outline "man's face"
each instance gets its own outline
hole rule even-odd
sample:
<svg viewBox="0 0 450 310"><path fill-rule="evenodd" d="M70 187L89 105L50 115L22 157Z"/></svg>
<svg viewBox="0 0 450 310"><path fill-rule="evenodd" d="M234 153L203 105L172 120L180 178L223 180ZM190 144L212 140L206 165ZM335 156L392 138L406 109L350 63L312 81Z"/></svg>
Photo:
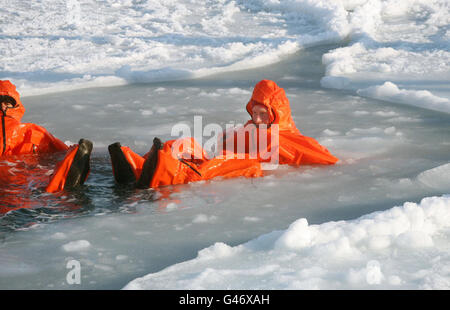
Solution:
<svg viewBox="0 0 450 310"><path fill-rule="evenodd" d="M270 117L268 111L268 109L263 105L259 104L255 104L252 109L252 120L254 124L258 125L265 124L269 124L270 122Z"/></svg>
<svg viewBox="0 0 450 310"><path fill-rule="evenodd" d="M12 104L9 102L1 102L1 108L2 112L6 112L7 109L15 107L12 105L14 104Z"/></svg>

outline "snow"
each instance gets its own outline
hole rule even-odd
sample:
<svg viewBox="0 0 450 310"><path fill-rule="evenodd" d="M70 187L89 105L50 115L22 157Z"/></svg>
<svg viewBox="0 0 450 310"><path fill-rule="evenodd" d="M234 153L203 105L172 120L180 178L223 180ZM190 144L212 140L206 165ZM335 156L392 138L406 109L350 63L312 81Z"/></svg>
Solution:
<svg viewBox="0 0 450 310"><path fill-rule="evenodd" d="M421 173L417 176L417 180L423 184L432 188L440 189L445 191L450 187L450 164L445 164L428 170Z"/></svg>
<svg viewBox="0 0 450 310"><path fill-rule="evenodd" d="M12 78L25 96L67 91L75 89L197 78L219 73L255 68L275 63L306 47L349 40L349 44L329 51L323 55L323 63L326 67L326 73L321 82L322 87L354 90L378 99L417 105L448 112L449 88L442 80L449 80L449 6L446 0L418 0L403 2L392 0L350 1L295 0L283 1L212 1L205 6L202 1L154 1L124 2L87 0L55 1L45 0L31 6L18 0L4 0L4 14L15 16L0 26L0 44L4 47L0 55L6 60L0 65L1 79ZM375 94L394 87L390 83L401 87L388 97ZM420 89L420 84L426 84L429 89ZM419 85L410 84L415 80Z"/></svg>
<svg viewBox="0 0 450 310"><path fill-rule="evenodd" d="M0 79L11 79L17 86L27 111L22 121L40 124L70 146L83 137L95 142L89 178L81 191L59 195L43 194L33 179L25 187L30 196L20 196L22 188L2 184L1 202L17 201L32 208L13 211L0 218L0 288L15 289L222 289L449 289L450 160L450 107L449 1L445 0L285 0L217 0L143 1L46 0L38 1L0 0L0 44ZM193 127L194 116L201 116L204 124L243 124L248 118L245 108L255 84L264 77L275 81L286 90L297 127L304 134L315 138L341 160L334 166L281 167L258 179L214 180L161 189L137 191L114 187L107 146L117 140L143 155L156 135L166 141L177 123ZM66 264L73 259L81 265L81 285L66 283ZM32 169L54 168L54 161L41 163ZM21 163L0 162L14 169Z"/></svg>
<svg viewBox="0 0 450 310"><path fill-rule="evenodd" d="M369 289L377 288L392 289L450 289L448 278L450 223L450 195L439 197L426 197L419 204L407 202L400 206L383 211L372 213L350 221L333 221L317 225L309 225L305 218L298 219L283 231L275 231L237 246L232 246L219 242L200 251L195 259L171 266L159 272L135 279L126 285L123 289L181 289L185 290L218 289Z"/></svg>
<svg viewBox="0 0 450 310"><path fill-rule="evenodd" d="M92 245L86 240L76 240L78 241L73 241L63 245L62 247L64 251L69 252L75 252L84 250L90 247Z"/></svg>
<svg viewBox="0 0 450 310"><path fill-rule="evenodd" d="M367 88L356 91L359 95L388 101L414 105L420 107L443 112L450 113L450 99L438 97L425 90L411 90L399 89L394 83L386 82L380 86L371 86Z"/></svg>
<svg viewBox="0 0 450 310"><path fill-rule="evenodd" d="M345 15L342 9L337 13L333 4L308 2L302 3L294 2L276 5L269 1L242 1L211 2L208 6L201 1L141 1L137 3L108 1L82 1L45 0L33 5L17 0L3 0L8 5L2 5L4 16L16 16L0 26L0 44L5 47L0 54L6 61L0 65L1 77L14 79L25 96L85 88L123 85L128 83L164 81L206 76L216 73L253 68L277 62L285 56L297 52L302 46L326 42L334 42L340 39ZM336 23L328 25L328 18L337 19ZM312 29L309 22L317 25Z"/></svg>
<svg viewBox="0 0 450 310"><path fill-rule="evenodd" d="M330 51L323 55L323 63L326 67L326 74L321 81L322 87L353 90L361 95L397 103L408 104L449 113L450 92L448 84L450 77L450 48L448 36L448 27L450 20L450 11L449 2L445 0L417 0L411 1L374 0L370 1L362 1L352 7L353 11L349 14L350 44Z"/></svg>

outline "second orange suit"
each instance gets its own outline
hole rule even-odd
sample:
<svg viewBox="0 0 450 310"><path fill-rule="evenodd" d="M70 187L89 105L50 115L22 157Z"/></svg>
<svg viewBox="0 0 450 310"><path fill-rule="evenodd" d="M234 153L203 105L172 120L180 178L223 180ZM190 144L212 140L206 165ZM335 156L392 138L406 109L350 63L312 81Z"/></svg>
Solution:
<svg viewBox="0 0 450 310"><path fill-rule="evenodd" d="M180 184L203 180L207 180L217 177L229 178L242 176L247 177L258 177L263 175L261 162L269 162L276 157L276 164L302 165L307 164L334 164L339 160L314 139L301 134L292 119L289 101L283 89L274 82L269 80L261 80L255 87L251 98L246 107L250 115L253 105L262 104L268 109L270 117L270 125L263 129L256 127L250 119L242 128L224 134L221 141L223 153L219 156L209 159L205 151L193 138L185 138L181 140L168 140L159 148L150 152L143 156L138 155L126 146L120 146L121 150L136 180L140 179L145 162L151 152L157 152L154 170L151 178L145 186L155 188L166 185ZM265 146L261 151L259 137L268 137ZM117 176L118 167L113 165L113 171ZM238 138L244 136L244 143ZM278 155L269 157L267 153ZM276 128L276 135L271 134ZM257 146L256 153L253 146Z"/></svg>

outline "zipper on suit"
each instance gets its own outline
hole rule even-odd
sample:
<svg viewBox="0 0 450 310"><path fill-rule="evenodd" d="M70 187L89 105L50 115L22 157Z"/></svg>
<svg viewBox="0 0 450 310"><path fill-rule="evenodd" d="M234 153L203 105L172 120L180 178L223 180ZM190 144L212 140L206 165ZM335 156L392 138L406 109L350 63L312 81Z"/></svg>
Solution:
<svg viewBox="0 0 450 310"><path fill-rule="evenodd" d="M2 132L3 142L1 155L3 155L5 153L6 147L6 135L5 120L6 112L2 111Z"/></svg>

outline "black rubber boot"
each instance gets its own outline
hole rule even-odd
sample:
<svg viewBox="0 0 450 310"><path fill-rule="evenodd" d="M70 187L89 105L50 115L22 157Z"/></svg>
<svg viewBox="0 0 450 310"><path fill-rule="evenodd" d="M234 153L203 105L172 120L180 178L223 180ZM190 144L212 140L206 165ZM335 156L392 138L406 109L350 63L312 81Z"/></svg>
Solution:
<svg viewBox="0 0 450 310"><path fill-rule="evenodd" d="M153 144L150 150L148 158L145 160L142 171L141 175L136 185L137 188L143 188L141 189L149 188L158 162L158 150L162 149L163 144L159 138L155 137L153 141Z"/></svg>
<svg viewBox="0 0 450 310"><path fill-rule="evenodd" d="M84 184L90 170L90 156L92 151L93 145L91 141L84 139L80 139L78 143L78 149L76 153L70 168L65 182L64 188L68 189Z"/></svg>
<svg viewBox="0 0 450 310"><path fill-rule="evenodd" d="M133 184L136 182L136 178L133 172L133 170L125 156L121 148L121 143L117 142L108 146L108 150L110 155L115 181L119 184Z"/></svg>

